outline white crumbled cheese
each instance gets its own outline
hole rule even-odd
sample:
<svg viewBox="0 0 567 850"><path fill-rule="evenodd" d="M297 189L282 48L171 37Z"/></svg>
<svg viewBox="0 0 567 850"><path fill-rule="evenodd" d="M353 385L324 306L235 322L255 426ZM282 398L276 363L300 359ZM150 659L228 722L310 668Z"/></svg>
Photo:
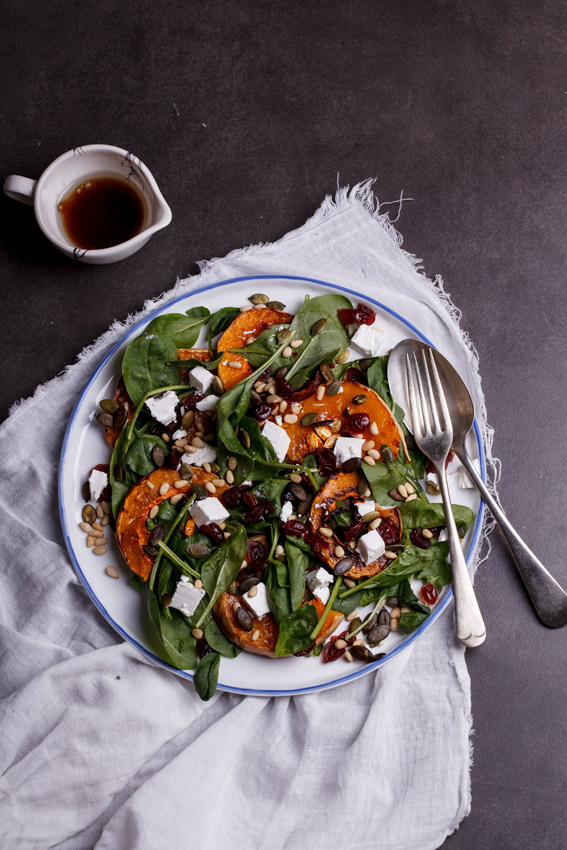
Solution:
<svg viewBox="0 0 567 850"><path fill-rule="evenodd" d="M359 327L351 339L351 345L366 357L374 357L379 355L384 336L384 330L376 325L375 321L371 326L364 324Z"/></svg>
<svg viewBox="0 0 567 850"><path fill-rule="evenodd" d="M334 447L334 451L336 458L337 465L340 466L347 460L353 458L362 458L362 446L365 440L361 438L339 437L336 441Z"/></svg>
<svg viewBox="0 0 567 850"><path fill-rule="evenodd" d="M89 478L89 484L91 500L97 501L108 483L108 476L106 472L95 469L94 468Z"/></svg>
<svg viewBox="0 0 567 850"><path fill-rule="evenodd" d="M200 401L196 403L196 408L200 411L209 411L215 409L217 405L218 401L218 397L213 394L207 396Z"/></svg>
<svg viewBox="0 0 567 850"><path fill-rule="evenodd" d="M145 403L153 417L163 425L169 425L177 419L176 409L178 402L178 398L175 392L169 390L164 393L148 398Z"/></svg>
<svg viewBox="0 0 567 850"><path fill-rule="evenodd" d="M172 435L172 439L174 440L178 440L183 438L187 436L187 431L184 429L177 429Z"/></svg>
<svg viewBox="0 0 567 850"><path fill-rule="evenodd" d="M223 522L231 516L222 503L218 498L211 496L193 503L188 511L198 527L213 522L218 523Z"/></svg>
<svg viewBox="0 0 567 850"><path fill-rule="evenodd" d="M457 471L456 475L458 487L461 489L474 489L475 486L471 478L466 469L463 465L460 465ZM472 462L480 476L480 464L479 460L475 458Z"/></svg>
<svg viewBox="0 0 567 850"><path fill-rule="evenodd" d="M317 597L325 606L328 601L330 596L330 590L328 586L320 588L316 588L313 592L313 595Z"/></svg>
<svg viewBox="0 0 567 850"><path fill-rule="evenodd" d="M448 534L446 528L442 528L437 539L438 542L446 542L448 539Z"/></svg>
<svg viewBox="0 0 567 850"><path fill-rule="evenodd" d="M334 582L334 577L321 567L306 574L306 582L311 591L316 595L316 590L324 588L328 588L328 586Z"/></svg>
<svg viewBox="0 0 567 850"><path fill-rule="evenodd" d="M355 503L354 506L360 517L362 517L371 512L375 512L375 504L374 500L364 500L366 501Z"/></svg>
<svg viewBox="0 0 567 850"><path fill-rule="evenodd" d="M268 439L272 445L279 462L284 460L290 444L290 438L284 429L267 419L262 430L262 436Z"/></svg>
<svg viewBox="0 0 567 850"><path fill-rule="evenodd" d="M243 597L246 604L251 610L256 618L260 618L271 611L268 600L266 585L261 582L254 586L256 592L252 597L249 590Z"/></svg>
<svg viewBox="0 0 567 850"><path fill-rule="evenodd" d="M197 448L197 451L193 453L184 453L181 459L179 466L183 463L196 466L203 466L204 462L212 463L216 461L217 457L217 450L213 446L206 445L201 448Z"/></svg>
<svg viewBox="0 0 567 850"><path fill-rule="evenodd" d="M189 617L194 613L205 594L205 590L196 588L194 584L190 583L186 576L182 576L179 582L178 581L170 606L182 612L185 616Z"/></svg>
<svg viewBox="0 0 567 850"><path fill-rule="evenodd" d="M365 564L369 564L375 561L385 553L385 545L384 541L377 530L372 530L360 537L356 548Z"/></svg>
<svg viewBox="0 0 567 850"><path fill-rule="evenodd" d="M427 472L425 479L426 484L430 484L437 489L439 489L439 484L437 474L434 472Z"/></svg>
<svg viewBox="0 0 567 850"><path fill-rule="evenodd" d="M189 376L189 383L200 393L206 393L211 388L213 381L213 376L210 371L201 366L197 366L190 371Z"/></svg>
<svg viewBox="0 0 567 850"><path fill-rule="evenodd" d="M293 507L291 502L287 500L282 506L280 514L280 519L282 523L286 523L293 512Z"/></svg>
<svg viewBox="0 0 567 850"><path fill-rule="evenodd" d="M274 417L274 419L275 423L279 426L281 426L283 422L283 417L279 414Z"/></svg>

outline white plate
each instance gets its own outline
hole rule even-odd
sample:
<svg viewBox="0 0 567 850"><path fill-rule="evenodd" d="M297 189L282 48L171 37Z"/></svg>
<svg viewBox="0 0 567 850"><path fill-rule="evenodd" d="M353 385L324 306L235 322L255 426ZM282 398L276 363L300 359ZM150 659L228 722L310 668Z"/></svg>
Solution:
<svg viewBox="0 0 567 850"><path fill-rule="evenodd" d="M78 527L84 502L81 496L81 488L92 466L109 461L110 450L101 427L93 417L100 400L114 395L124 350L130 341L158 314L185 311L191 307L205 304L212 313L222 306L247 304L247 297L259 290L284 303L290 312L296 312L307 294L313 297L330 292L343 292L353 300L366 302L374 308L386 333L383 350L387 351L403 338L414 337L430 342L413 326L381 303L350 290L321 281L298 277L260 275L229 280L206 287L172 301L130 329L99 365L82 392L74 409L65 435L60 462L59 489L60 514L66 545L77 573L88 594L101 613L119 634L155 663L186 679L193 679L193 673L175 669L160 659L140 594L129 582L129 572L113 540L109 544L107 557L96 556L86 546L85 534ZM428 629L450 602L453 589L445 588L428 619L410 636L392 632L380 650L388 653L385 658L370 664L346 663L343 659L324 665L319 658L283 658L275 660L243 652L235 659L221 659L218 687L222 690L255 695L287 695L313 692L340 685L366 674L380 666L408 647ZM468 561L479 541L483 510L483 503L475 489L455 491L454 500L475 510L476 519L464 542ZM469 437L468 449L472 457L480 460L482 478L485 479L485 459L479 431L476 423ZM105 574L107 564L114 564L121 574L118 581ZM197 346L205 336L203 331Z"/></svg>

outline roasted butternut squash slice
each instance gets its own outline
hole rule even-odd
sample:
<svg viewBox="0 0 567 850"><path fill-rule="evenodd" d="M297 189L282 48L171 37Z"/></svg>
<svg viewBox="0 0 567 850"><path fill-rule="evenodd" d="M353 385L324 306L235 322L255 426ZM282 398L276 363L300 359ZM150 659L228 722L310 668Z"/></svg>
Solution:
<svg viewBox="0 0 567 850"><path fill-rule="evenodd" d="M297 422L290 424L284 421L282 425L291 440L287 455L288 460L297 462L301 461L305 455L324 445L332 447L338 435L362 437L365 441L372 440L378 451L382 445L388 446L396 459L401 448L405 451L404 439L397 421L388 407L376 392L360 383L345 381L341 383L341 391L331 396L325 395L319 400L316 393L298 401ZM318 416L314 424L308 427L301 425L302 418L309 413L314 413ZM373 434L370 429L372 422L378 427L378 435ZM316 423L326 421L331 424L321 426ZM323 384L327 390L331 384ZM359 422L368 423L360 427ZM357 399L357 403L353 403L353 399Z"/></svg>
<svg viewBox="0 0 567 850"><path fill-rule="evenodd" d="M180 348L177 352L177 360L183 360L196 359L202 362L207 362L211 360L211 357L208 349L190 349Z"/></svg>
<svg viewBox="0 0 567 850"><path fill-rule="evenodd" d="M356 550L346 550L346 555L338 557L335 553L335 547L343 544L335 533L332 537L323 537L318 530L325 524L328 528L327 519L336 509L338 501L350 498L355 502L361 501L357 491L357 486L360 480L359 472L337 473L329 478L314 498L310 512L311 544L318 557L322 560L333 570L338 562L344 557L348 556L354 558L353 565L345 575L353 579L368 578L380 572L389 563L388 559L384 556L366 565ZM386 543L386 548L400 542L402 531L401 517L398 508L380 508L379 513L384 525L382 534Z"/></svg>
<svg viewBox="0 0 567 850"><path fill-rule="evenodd" d="M271 613L265 615L260 618L254 617L251 631L246 631L239 625L234 608L234 602L243 603L243 596L233 596L226 592L215 602L214 611L217 622L227 637L240 648L248 652L274 658L275 649L279 633L279 629L275 619ZM344 615L331 610L315 642L318 646L333 632L342 620ZM319 618L322 614L325 606L318 599L308 600L315 605ZM252 636L258 631L257 639L252 640Z"/></svg>
<svg viewBox="0 0 567 850"><path fill-rule="evenodd" d="M256 338L262 331L279 324L290 324L294 315L269 308L249 310L238 315L220 337L216 348L219 353L244 347L248 340ZM231 388L252 373L253 369L245 358L237 354L227 353L218 366L218 374L221 379L226 390ZM229 362L237 362L241 364L239 369L229 366Z"/></svg>
<svg viewBox="0 0 567 850"><path fill-rule="evenodd" d="M181 487L174 487L175 483L181 480L178 470L160 468L141 479L129 492L125 498L117 519L116 530L116 540L126 562L132 571L147 581L152 570L153 560L142 548L148 544L150 533L146 528L146 521L152 507L177 494L187 492L193 482L204 485L209 481L216 479L216 475L207 472L199 467L192 467L193 475L192 482L187 482ZM163 484L170 485L165 493L160 493ZM217 492L221 493L227 485L218 488Z"/></svg>

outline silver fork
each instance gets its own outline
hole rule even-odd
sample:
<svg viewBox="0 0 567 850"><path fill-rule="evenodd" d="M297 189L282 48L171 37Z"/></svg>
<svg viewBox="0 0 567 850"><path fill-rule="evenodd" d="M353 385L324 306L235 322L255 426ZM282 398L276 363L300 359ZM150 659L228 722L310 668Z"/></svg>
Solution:
<svg viewBox="0 0 567 850"><path fill-rule="evenodd" d="M406 355L409 404L415 442L421 450L434 464L439 480L446 520L452 571L457 635L461 643L468 647L474 647L484 643L486 630L474 592L461 546L452 510L445 465L453 440L453 429L447 404L439 377L432 349L428 349L428 358L423 349L418 356L415 352Z"/></svg>

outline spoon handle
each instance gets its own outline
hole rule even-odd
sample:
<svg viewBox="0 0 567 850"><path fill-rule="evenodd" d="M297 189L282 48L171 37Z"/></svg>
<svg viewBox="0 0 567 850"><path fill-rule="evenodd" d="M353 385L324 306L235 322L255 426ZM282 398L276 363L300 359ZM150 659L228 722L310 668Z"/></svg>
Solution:
<svg viewBox="0 0 567 850"><path fill-rule="evenodd" d="M556 581L520 537L488 490L464 448L459 448L456 452L500 527L507 542L519 572L536 611L543 624L550 628L558 628L567 624L567 594Z"/></svg>
<svg viewBox="0 0 567 850"><path fill-rule="evenodd" d="M436 466L443 502L449 546L452 574L455 605L455 617L457 637L462 644L467 647L475 647L481 645L486 637L486 629L474 591L460 542L452 509L444 462Z"/></svg>

